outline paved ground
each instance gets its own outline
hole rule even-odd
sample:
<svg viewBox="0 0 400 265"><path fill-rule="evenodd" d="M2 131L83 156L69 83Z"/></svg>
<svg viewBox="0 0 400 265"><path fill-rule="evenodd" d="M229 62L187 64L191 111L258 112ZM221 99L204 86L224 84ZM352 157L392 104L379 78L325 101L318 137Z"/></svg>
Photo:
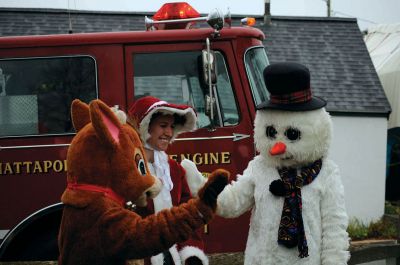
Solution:
<svg viewBox="0 0 400 265"><path fill-rule="evenodd" d="M243 265L243 255L242 251L237 253L233 253L213 254L209 255L210 265ZM358 242L356 241L351 243L350 251L355 251L358 249L369 246L378 245L393 245L398 242L395 240L365 240ZM57 265L57 262L53 262L0 262L0 265ZM359 263L354 263L357 264Z"/></svg>
<svg viewBox="0 0 400 265"><path fill-rule="evenodd" d="M209 256L210 261L210 265L243 265L243 253L239 252L240 253L234 253L214 254ZM57 265L57 262L0 262L0 265Z"/></svg>
<svg viewBox="0 0 400 265"><path fill-rule="evenodd" d="M242 252L238 252L240 253L227 253L210 255L209 257L210 261L210 265L243 265L244 261Z"/></svg>

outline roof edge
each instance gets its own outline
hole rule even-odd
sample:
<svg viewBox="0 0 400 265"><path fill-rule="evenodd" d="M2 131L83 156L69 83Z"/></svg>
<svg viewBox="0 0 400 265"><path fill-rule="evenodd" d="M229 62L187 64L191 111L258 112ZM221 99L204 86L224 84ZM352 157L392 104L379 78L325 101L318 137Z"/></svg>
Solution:
<svg viewBox="0 0 400 265"><path fill-rule="evenodd" d="M99 10L101 11L95 10L83 10L69 9L47 8L29 8L7 7L0 7L0 12L15 12L22 13L20 12L33 13L61 13L82 14L97 14L118 15L124 14L145 15L152 15L156 12L136 11L107 11Z"/></svg>
<svg viewBox="0 0 400 265"><path fill-rule="evenodd" d="M0 7L0 11L11 12L16 12L39 13L59 13L82 14L98 14L119 15L123 14L146 15L152 16L157 11L123 11L85 10L70 9L48 8L30 8L8 7ZM277 20L291 20L314 21L322 21L320 20L329 21L341 21L354 22L358 20L356 18L334 17L307 16L278 16L272 15L270 19ZM248 16L253 17L257 19L263 19L265 15L243 14L231 14L231 18L242 18ZM203 15L208 15L206 14L200 14Z"/></svg>
<svg viewBox="0 0 400 265"><path fill-rule="evenodd" d="M352 22L357 22L357 18L339 17L329 17L311 16L271 16L271 19L274 20L292 20L311 21L322 21L320 20L327 21L333 21Z"/></svg>
<svg viewBox="0 0 400 265"><path fill-rule="evenodd" d="M365 112L357 111L331 111L327 109L328 112L333 116L341 116L360 117L380 117L384 118L389 119L389 114L390 116L391 111L382 112L378 112L364 111Z"/></svg>

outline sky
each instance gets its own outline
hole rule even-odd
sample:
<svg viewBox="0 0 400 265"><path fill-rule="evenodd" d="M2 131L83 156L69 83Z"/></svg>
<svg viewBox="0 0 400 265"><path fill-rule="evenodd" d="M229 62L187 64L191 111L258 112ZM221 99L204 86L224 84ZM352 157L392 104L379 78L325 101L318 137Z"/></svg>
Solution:
<svg viewBox="0 0 400 265"><path fill-rule="evenodd" d="M0 0L0 7L27 7L73 9L107 11L139 11L154 12L167 2L177 2L186 0L152 0L148 1L144 0ZM336 17L352 17L358 19L358 24L361 30L365 30L369 27L379 24L385 24L400 23L400 0L330 0L331 4L331 16ZM250 0L246 1L240 0L187 0L199 13L207 13L216 8L220 9L224 13L229 9L231 14L260 15L264 15L264 0ZM327 0L270 0L271 14L277 16L327 16Z"/></svg>

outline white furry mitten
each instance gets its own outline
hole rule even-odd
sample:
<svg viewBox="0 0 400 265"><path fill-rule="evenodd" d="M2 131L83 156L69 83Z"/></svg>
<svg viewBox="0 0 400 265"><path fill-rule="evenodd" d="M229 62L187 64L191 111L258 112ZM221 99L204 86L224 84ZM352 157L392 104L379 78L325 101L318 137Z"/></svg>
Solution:
<svg viewBox="0 0 400 265"><path fill-rule="evenodd" d="M186 177L189 187L190 190L193 197L196 197L199 189L205 184L206 180L206 179L198 170L195 164L195 163L190 160L186 159L185 158L182 162L181 160L181 166L185 169L186 173Z"/></svg>

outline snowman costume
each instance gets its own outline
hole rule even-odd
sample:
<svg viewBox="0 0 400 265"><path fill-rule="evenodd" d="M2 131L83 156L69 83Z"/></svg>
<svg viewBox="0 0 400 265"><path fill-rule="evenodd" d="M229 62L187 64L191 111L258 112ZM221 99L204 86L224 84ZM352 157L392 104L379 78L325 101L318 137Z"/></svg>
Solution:
<svg viewBox="0 0 400 265"><path fill-rule="evenodd" d="M304 65L293 63L278 63L269 65L264 71L265 84L271 95L269 100L258 105L255 121L254 138L258 154L249 164L245 171L218 196L217 215L228 218L236 218L251 209L250 226L244 260L244 265L282 265L286 264L307 265L346 265L349 258L349 239L346 231L348 223L344 200L344 192L338 167L335 163L327 158L332 132L332 123L329 115L325 110L326 101L311 95L309 70Z"/></svg>

